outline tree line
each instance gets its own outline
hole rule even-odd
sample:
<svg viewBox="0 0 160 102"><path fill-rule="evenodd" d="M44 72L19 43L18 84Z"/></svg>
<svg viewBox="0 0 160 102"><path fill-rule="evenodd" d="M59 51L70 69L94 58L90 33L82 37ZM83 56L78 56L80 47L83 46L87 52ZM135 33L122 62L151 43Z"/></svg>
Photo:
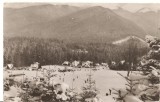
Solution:
<svg viewBox="0 0 160 102"><path fill-rule="evenodd" d="M136 47L138 46L134 42L128 43L128 45L123 46L119 46L108 43L78 43L66 42L62 40L54 39L39 38L29 37L4 37L4 65L5 65L9 63L13 63L15 67L29 66L34 62L38 62L42 65L50 65L55 64L60 65L65 61L72 61L76 60L83 61L87 61L89 60L94 62L95 63L99 63L113 61L117 62L118 61L125 60L129 62L137 63L137 60L147 52L147 48L146 47L142 48ZM88 53L83 53L83 51L87 52ZM80 50L81 52L78 51Z"/></svg>

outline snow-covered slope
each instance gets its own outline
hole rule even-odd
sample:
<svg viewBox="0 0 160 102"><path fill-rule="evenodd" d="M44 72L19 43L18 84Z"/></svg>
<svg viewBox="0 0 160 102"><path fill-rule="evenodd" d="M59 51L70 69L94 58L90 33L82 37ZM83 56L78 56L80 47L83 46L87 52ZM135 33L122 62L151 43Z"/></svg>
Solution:
<svg viewBox="0 0 160 102"><path fill-rule="evenodd" d="M144 43L146 42L142 39L138 37L134 36L129 36L125 38L117 41L114 41L113 44L117 44L116 45L124 43L129 41L130 40L134 39L139 41L143 43Z"/></svg>
<svg viewBox="0 0 160 102"><path fill-rule="evenodd" d="M139 48L143 48L148 46L144 40L138 37L134 36L129 36L127 37L123 39L122 39L112 42L112 44L125 47L131 46L135 46L135 45Z"/></svg>

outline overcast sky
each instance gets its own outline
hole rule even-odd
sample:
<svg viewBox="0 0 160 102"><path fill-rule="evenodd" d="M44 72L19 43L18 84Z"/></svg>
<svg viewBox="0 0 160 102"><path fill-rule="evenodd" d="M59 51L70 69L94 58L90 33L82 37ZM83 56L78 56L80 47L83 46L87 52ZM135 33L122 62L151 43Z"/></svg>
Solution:
<svg viewBox="0 0 160 102"><path fill-rule="evenodd" d="M111 3L113 4L106 3L108 4L104 3L98 3L100 4L96 3L97 4L93 3L91 4L87 3L83 4L84 3L70 3L67 5L78 6L84 7L93 6L101 6L112 9L116 9L117 7L121 7L129 11L134 12L142 8L146 7L151 9L155 11L160 10L160 2L158 5L158 3L156 4L152 3L152 4L150 3L146 4L138 3L140 4L122 3ZM45 3L43 3L6 3L5 2L4 7L17 8L28 7L26 6L41 5ZM59 5L60 3L59 4L55 3L47 3L50 4L56 5L55 4Z"/></svg>

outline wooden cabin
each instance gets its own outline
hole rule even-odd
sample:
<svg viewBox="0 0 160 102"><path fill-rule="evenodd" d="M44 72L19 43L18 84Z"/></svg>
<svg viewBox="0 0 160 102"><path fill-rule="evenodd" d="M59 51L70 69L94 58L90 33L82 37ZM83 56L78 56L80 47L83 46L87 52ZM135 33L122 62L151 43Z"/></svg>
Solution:
<svg viewBox="0 0 160 102"><path fill-rule="evenodd" d="M6 69L10 69L10 70L14 68L14 65L12 64L7 64Z"/></svg>
<svg viewBox="0 0 160 102"><path fill-rule="evenodd" d="M72 67L77 67L80 63L80 62L75 60L75 62L74 60L71 64Z"/></svg>
<svg viewBox="0 0 160 102"><path fill-rule="evenodd" d="M68 61L64 61L62 64L62 65L69 66L70 64L70 62Z"/></svg>
<svg viewBox="0 0 160 102"><path fill-rule="evenodd" d="M41 68L41 67L40 63L36 62L32 64L31 63L29 70L37 70Z"/></svg>
<svg viewBox="0 0 160 102"><path fill-rule="evenodd" d="M93 65L93 62L89 61L84 62L82 63L82 67L89 68Z"/></svg>

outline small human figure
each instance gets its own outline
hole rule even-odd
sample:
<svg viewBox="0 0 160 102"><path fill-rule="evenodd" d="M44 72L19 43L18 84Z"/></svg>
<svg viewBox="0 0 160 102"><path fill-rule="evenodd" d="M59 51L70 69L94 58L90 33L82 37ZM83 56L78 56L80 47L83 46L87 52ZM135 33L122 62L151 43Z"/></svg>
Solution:
<svg viewBox="0 0 160 102"><path fill-rule="evenodd" d="M110 96L112 91L110 88L109 90Z"/></svg>

